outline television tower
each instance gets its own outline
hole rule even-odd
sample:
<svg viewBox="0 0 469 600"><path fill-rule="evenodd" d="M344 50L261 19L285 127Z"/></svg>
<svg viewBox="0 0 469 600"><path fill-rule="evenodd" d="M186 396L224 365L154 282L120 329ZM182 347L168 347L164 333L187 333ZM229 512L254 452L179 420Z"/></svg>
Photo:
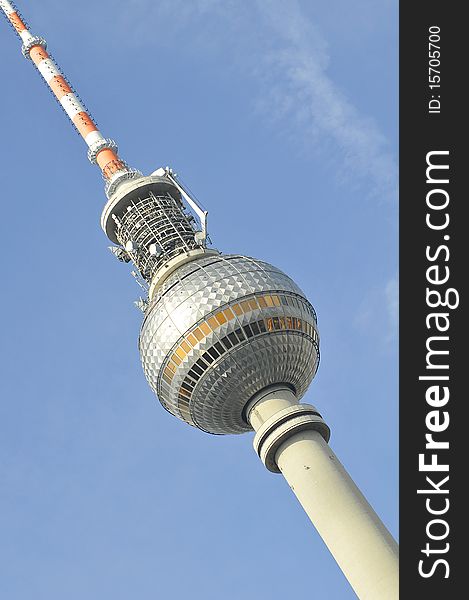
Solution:
<svg viewBox="0 0 469 600"><path fill-rule="evenodd" d="M282 473L359 597L368 600L395 600L398 596L398 552L396 543L329 447L330 429L314 406L299 403L316 373L319 361L319 338L315 310L292 279L271 264L241 255L225 255L209 246L207 231L207 214L170 168L159 168L147 177L119 157L116 143L102 135L72 86L48 52L44 38L33 35L15 6L7 0L0 0L0 7L22 41L22 54L31 60L88 146L88 160L99 167L104 177L107 200L101 216L101 226L113 245L110 249L119 261L134 263L136 270L133 274L147 293L138 303L144 314L139 340L140 355L146 378L165 409L190 425L212 434L227 434L255 430L254 447L267 469L274 473Z"/></svg>

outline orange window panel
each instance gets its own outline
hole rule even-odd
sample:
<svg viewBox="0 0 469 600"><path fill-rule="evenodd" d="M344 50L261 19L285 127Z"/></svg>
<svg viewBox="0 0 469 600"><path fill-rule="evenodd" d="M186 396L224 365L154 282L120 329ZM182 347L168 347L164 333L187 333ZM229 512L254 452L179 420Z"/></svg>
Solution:
<svg viewBox="0 0 469 600"><path fill-rule="evenodd" d="M196 337L198 341L201 341L205 337L203 333L200 329L201 328L197 328L192 332L195 337Z"/></svg>
<svg viewBox="0 0 469 600"><path fill-rule="evenodd" d="M265 298L265 301L268 307L272 307L274 305L273 302L272 297L269 295L267 295L263 298Z"/></svg>
<svg viewBox="0 0 469 600"><path fill-rule="evenodd" d="M243 313L241 306L238 304L234 304L236 305L232 306L232 309L237 316L241 316Z"/></svg>
<svg viewBox="0 0 469 600"><path fill-rule="evenodd" d="M283 317L279 317L279 321L280 327L281 329L285 329L285 319Z"/></svg>
<svg viewBox="0 0 469 600"><path fill-rule="evenodd" d="M219 324L222 325L227 322L227 320L222 311L221 311L215 315L215 317Z"/></svg>
<svg viewBox="0 0 469 600"><path fill-rule="evenodd" d="M214 316L212 316L207 321L212 330L214 330L218 329L220 325Z"/></svg>
<svg viewBox="0 0 469 600"><path fill-rule="evenodd" d="M168 377L165 373L163 376L163 380L167 382L165 383L171 384L172 380L172 378Z"/></svg>
<svg viewBox="0 0 469 600"><path fill-rule="evenodd" d="M191 393L183 388L180 388L179 393L179 395L185 396L185 397L189 398L191 397Z"/></svg>
<svg viewBox="0 0 469 600"><path fill-rule="evenodd" d="M258 299L259 304L261 308L266 308L267 306L267 304L265 298L266 297L260 296Z"/></svg>
<svg viewBox="0 0 469 600"><path fill-rule="evenodd" d="M178 366L183 362L175 355L177 354L173 354L171 358L171 362L172 361Z"/></svg>
<svg viewBox="0 0 469 600"><path fill-rule="evenodd" d="M246 301L242 301L240 304L244 313L250 312L251 308L248 300L244 300Z"/></svg>
<svg viewBox="0 0 469 600"><path fill-rule="evenodd" d="M268 331L274 331L273 322L272 318L268 318L267 320L266 318L266 324Z"/></svg>
<svg viewBox="0 0 469 600"><path fill-rule="evenodd" d="M189 344L185 341L184 340L181 344L182 347L186 353L187 355L191 350L191 348Z"/></svg>
<svg viewBox="0 0 469 600"><path fill-rule="evenodd" d="M186 354L182 348L180 347L178 348L177 348L175 352L180 359L184 359L186 355Z"/></svg>
<svg viewBox="0 0 469 600"><path fill-rule="evenodd" d="M258 305L256 300L255 299L251 299L250 298L249 303L251 310L256 310L258 309Z"/></svg>
<svg viewBox="0 0 469 600"><path fill-rule="evenodd" d="M223 313L227 319L229 321L233 319L234 319L235 316L231 309L228 308L223 311Z"/></svg>
<svg viewBox="0 0 469 600"><path fill-rule="evenodd" d="M292 329L292 321L291 317L286 317L286 326L288 329Z"/></svg>
<svg viewBox="0 0 469 600"><path fill-rule="evenodd" d="M205 322L200 325L200 329L201 329L205 336L209 335L211 332L209 325Z"/></svg>
<svg viewBox="0 0 469 600"><path fill-rule="evenodd" d="M187 341L194 347L198 344L197 340L193 334L188 334L187 337Z"/></svg>
<svg viewBox="0 0 469 600"><path fill-rule="evenodd" d="M278 295L273 295L272 298L274 305L277 306L277 307L281 305L281 303L280 299Z"/></svg>
<svg viewBox="0 0 469 600"><path fill-rule="evenodd" d="M164 371L164 375L170 379L171 381L174 376L174 373L170 367L169 368L169 364L165 369Z"/></svg>

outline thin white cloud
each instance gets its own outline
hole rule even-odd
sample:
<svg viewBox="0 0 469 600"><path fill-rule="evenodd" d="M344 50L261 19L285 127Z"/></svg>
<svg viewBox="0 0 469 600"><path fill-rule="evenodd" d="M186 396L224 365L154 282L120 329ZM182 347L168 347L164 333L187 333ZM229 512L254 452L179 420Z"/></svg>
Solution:
<svg viewBox="0 0 469 600"><path fill-rule="evenodd" d="M162 26L174 34L175 44L184 42L184 30L191 29L191 53L204 52L227 59L227 64L234 61L238 71L244 73L254 94L253 101L259 113L283 131L287 129L301 142L300 147L318 148L322 156L336 167L337 178L373 196L383 199L396 199L397 172L396 163L385 138L374 121L359 112L328 74L329 56L327 44L312 22L307 19L298 0L193 0L189 2L182 0L131 0L125 13L121 15L122 23L127 25L131 14L147 15L145 19L140 18L134 29L134 41L140 44L167 43L172 36L167 33L159 37L158 32Z"/></svg>

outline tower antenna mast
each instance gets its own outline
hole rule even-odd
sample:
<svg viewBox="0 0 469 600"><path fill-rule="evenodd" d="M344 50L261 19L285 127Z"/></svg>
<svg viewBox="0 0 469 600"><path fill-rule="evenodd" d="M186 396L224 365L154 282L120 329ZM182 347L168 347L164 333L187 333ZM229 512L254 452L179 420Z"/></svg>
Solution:
<svg viewBox="0 0 469 600"><path fill-rule="evenodd" d="M107 200L101 215L101 227L115 245L110 249L120 262L133 262L136 268L133 275L149 296L136 304L145 313L138 342L143 369L149 384L166 410L184 422L211 434L235 434L255 430L254 448L268 470L284 476L360 599L365 600L398 600L398 551L397 544L345 470L329 445L330 429L316 408L299 402L315 376L319 363L319 337L316 312L296 283L279 269L263 261L241 255L226 255L208 246L207 213L168 167L158 169L148 176L128 167L118 155L116 144L102 135L69 83L47 51L45 39L32 35L15 6L9 0L0 0L0 7L21 39L23 55L32 61L87 144L89 161L98 165L104 177Z"/></svg>
<svg viewBox="0 0 469 600"><path fill-rule="evenodd" d="M106 194L111 195L120 181L133 178L141 175L141 173L131 168L119 157L117 144L114 140L104 137L67 78L62 72L48 51L45 38L32 34L27 24L14 4L8 0L0 0L0 7L22 42L21 50L25 58L30 59L88 147L88 158L92 164L97 164L101 171L105 182Z"/></svg>

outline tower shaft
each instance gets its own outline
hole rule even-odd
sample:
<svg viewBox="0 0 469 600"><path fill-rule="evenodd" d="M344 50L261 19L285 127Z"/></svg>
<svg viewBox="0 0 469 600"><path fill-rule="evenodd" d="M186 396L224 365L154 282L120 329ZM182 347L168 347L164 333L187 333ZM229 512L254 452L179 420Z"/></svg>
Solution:
<svg viewBox="0 0 469 600"><path fill-rule="evenodd" d="M360 600L396 600L398 596L398 546L390 534L327 443L328 431L314 407L300 405L290 389L279 387L259 394L248 406L248 419L257 433L253 444L269 470L282 473L353 588Z"/></svg>

